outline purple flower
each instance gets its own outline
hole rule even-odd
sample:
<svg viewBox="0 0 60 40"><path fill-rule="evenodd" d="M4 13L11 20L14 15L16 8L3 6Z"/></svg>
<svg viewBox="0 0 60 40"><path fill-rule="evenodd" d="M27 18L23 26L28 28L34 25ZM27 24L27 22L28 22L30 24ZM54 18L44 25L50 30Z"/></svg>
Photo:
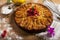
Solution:
<svg viewBox="0 0 60 40"><path fill-rule="evenodd" d="M49 34L47 35L51 37L55 35L54 30L55 29L49 26L47 30L48 33Z"/></svg>

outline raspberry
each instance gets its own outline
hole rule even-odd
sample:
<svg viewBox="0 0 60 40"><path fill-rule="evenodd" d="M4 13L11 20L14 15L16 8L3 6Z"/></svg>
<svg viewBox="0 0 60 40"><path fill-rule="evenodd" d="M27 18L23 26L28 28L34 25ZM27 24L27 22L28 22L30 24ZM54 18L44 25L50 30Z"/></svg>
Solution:
<svg viewBox="0 0 60 40"><path fill-rule="evenodd" d="M29 16L33 16L38 15L38 14L37 10L33 7L31 8L27 11L28 15Z"/></svg>

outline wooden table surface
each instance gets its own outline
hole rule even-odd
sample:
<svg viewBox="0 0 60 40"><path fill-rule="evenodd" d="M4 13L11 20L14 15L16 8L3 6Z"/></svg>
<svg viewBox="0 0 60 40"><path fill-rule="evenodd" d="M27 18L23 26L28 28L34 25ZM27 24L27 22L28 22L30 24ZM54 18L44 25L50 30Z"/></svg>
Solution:
<svg viewBox="0 0 60 40"><path fill-rule="evenodd" d="M24 37L25 39L23 40L42 40L40 38L33 35L27 35L23 34L28 37ZM0 6L6 3L8 1L6 0L0 0ZM55 3L56 3L60 4L60 0L51 0ZM42 3L42 0L37 1L40 3ZM18 29L16 29L16 27L12 27L15 28L16 30L20 30ZM20 35L19 31L17 31L19 35ZM33 1L31 0L28 2ZM22 34L22 36L23 36L23 35Z"/></svg>
<svg viewBox="0 0 60 40"><path fill-rule="evenodd" d="M0 0L0 6L6 3L8 1L6 0ZM51 0L55 3L56 3L60 4L60 0ZM42 3L43 0L38 0L38 2ZM34 0L26 0L30 2Z"/></svg>

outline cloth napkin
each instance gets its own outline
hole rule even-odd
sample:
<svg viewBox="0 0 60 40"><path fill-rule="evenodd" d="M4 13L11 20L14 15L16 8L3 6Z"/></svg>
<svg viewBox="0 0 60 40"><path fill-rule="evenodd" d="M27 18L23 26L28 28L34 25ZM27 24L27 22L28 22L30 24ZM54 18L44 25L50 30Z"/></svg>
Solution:
<svg viewBox="0 0 60 40"><path fill-rule="evenodd" d="M56 13L51 10L51 11L53 15L53 21L51 27L53 27L55 32L55 35L52 37L51 38L46 37L47 32L44 32L37 34L38 36L44 36L44 38L46 38L46 40L60 40L59 38L60 38L60 20L59 19L57 19L57 16ZM57 7L58 11L60 11L60 4L55 4L55 7L52 6L53 4L52 3L46 0L44 3L44 4L46 7L48 5L51 7L56 10L55 7ZM48 3L49 3L49 4ZM51 4L50 3L51 3ZM49 5L50 4L50 5Z"/></svg>

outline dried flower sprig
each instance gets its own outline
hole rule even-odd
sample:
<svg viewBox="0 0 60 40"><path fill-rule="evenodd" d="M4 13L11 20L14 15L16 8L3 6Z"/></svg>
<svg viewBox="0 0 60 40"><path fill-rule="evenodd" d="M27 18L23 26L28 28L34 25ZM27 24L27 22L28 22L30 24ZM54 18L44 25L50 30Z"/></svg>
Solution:
<svg viewBox="0 0 60 40"><path fill-rule="evenodd" d="M54 28L50 26L49 26L47 30L48 33L47 34L48 37L53 37L55 35Z"/></svg>

